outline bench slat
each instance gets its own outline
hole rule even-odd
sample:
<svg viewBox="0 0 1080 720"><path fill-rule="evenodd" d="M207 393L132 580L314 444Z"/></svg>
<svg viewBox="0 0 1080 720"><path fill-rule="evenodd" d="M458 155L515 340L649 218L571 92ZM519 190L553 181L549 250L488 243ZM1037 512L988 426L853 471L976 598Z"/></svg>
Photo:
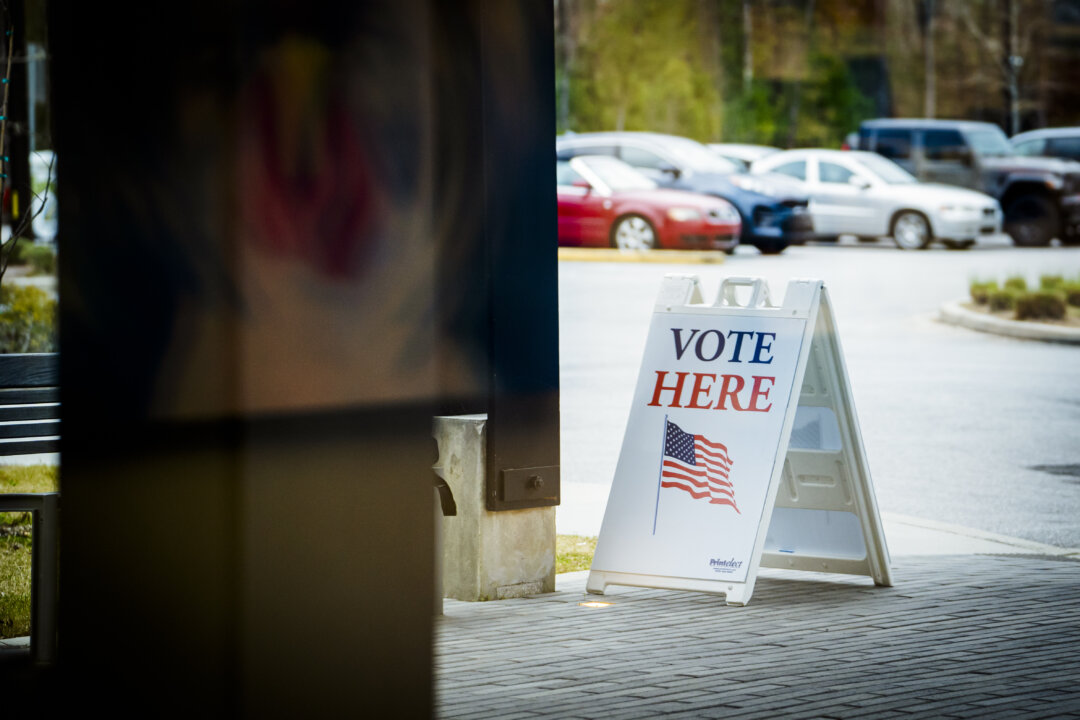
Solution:
<svg viewBox="0 0 1080 720"><path fill-rule="evenodd" d="M58 403L60 398L59 389L55 387L37 388L0 389L0 406L20 404L51 403Z"/></svg>
<svg viewBox="0 0 1080 720"><path fill-rule="evenodd" d="M54 453L59 452L59 437L48 438L29 440L0 440L0 456L48 453Z"/></svg>
<svg viewBox="0 0 1080 720"><path fill-rule="evenodd" d="M60 404L45 404L41 405L0 406L0 422L55 419L60 418Z"/></svg>
<svg viewBox="0 0 1080 720"><path fill-rule="evenodd" d="M42 387L55 386L59 384L59 376L58 355L54 353L35 353L33 354L0 354L0 387Z"/></svg>
<svg viewBox="0 0 1080 720"><path fill-rule="evenodd" d="M60 430L60 420L44 420L40 421L20 422L5 424L0 424L0 439L17 438L37 438L58 435Z"/></svg>

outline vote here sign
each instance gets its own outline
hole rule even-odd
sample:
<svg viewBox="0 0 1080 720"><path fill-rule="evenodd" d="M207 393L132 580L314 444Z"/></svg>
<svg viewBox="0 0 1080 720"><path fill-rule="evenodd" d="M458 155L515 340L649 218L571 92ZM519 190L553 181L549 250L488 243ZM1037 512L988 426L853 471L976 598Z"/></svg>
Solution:
<svg viewBox="0 0 1080 720"><path fill-rule="evenodd" d="M700 313L685 309L654 313L592 570L745 583L762 520L786 416L805 337L807 317L766 316L704 308Z"/></svg>

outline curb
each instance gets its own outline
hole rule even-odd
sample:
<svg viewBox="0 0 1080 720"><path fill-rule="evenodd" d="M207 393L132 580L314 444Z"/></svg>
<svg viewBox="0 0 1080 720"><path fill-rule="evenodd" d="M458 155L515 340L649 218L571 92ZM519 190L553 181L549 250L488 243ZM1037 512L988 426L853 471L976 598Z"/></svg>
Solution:
<svg viewBox="0 0 1080 720"><path fill-rule="evenodd" d="M1018 554L1033 554L1051 556L1080 557L1080 548L1066 548L1017 537L1003 535L965 526L895 513L881 512L882 518L890 522L938 532L991 542L1016 548Z"/></svg>
<svg viewBox="0 0 1080 720"><path fill-rule="evenodd" d="M558 252L558 260L563 261L592 262L625 262L691 264L722 264L727 256L721 251L670 250L624 250L601 248L579 248L559 247Z"/></svg>
<svg viewBox="0 0 1080 720"><path fill-rule="evenodd" d="M983 332L1022 339L1071 344L1080 344L1080 328L1072 328L1034 322L1006 320L968 310L962 306L961 301L954 301L943 304L940 309L939 319L945 323Z"/></svg>

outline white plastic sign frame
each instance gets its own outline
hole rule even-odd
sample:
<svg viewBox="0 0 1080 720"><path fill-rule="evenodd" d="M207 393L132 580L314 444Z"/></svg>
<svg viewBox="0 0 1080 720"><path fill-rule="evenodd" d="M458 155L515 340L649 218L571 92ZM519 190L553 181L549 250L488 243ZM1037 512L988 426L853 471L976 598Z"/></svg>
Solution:
<svg viewBox="0 0 1080 720"><path fill-rule="evenodd" d="M828 293L821 280L792 280L781 307L774 306L763 279L725 278L713 304L704 304L697 276L667 275L656 304L628 423L587 585L588 592L602 595L609 584L723 593L728 604L743 605L750 601L759 566L868 575L879 585L892 585L890 562Z"/></svg>

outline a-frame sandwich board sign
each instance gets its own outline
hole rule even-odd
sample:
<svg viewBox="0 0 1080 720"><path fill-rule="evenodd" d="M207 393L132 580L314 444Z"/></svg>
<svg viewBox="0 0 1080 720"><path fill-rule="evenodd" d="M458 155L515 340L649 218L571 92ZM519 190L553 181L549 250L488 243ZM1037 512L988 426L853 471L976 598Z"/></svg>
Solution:
<svg viewBox="0 0 1080 720"><path fill-rule="evenodd" d="M713 304L704 304L697 276L668 275L664 279L654 311L628 423L587 585L588 593L602 594L609 584L723 593L728 604L743 605L750 601L759 566L867 575L878 585L892 585L890 561L829 296L821 280L791 280L781 306L774 306L763 279L725 278Z"/></svg>

